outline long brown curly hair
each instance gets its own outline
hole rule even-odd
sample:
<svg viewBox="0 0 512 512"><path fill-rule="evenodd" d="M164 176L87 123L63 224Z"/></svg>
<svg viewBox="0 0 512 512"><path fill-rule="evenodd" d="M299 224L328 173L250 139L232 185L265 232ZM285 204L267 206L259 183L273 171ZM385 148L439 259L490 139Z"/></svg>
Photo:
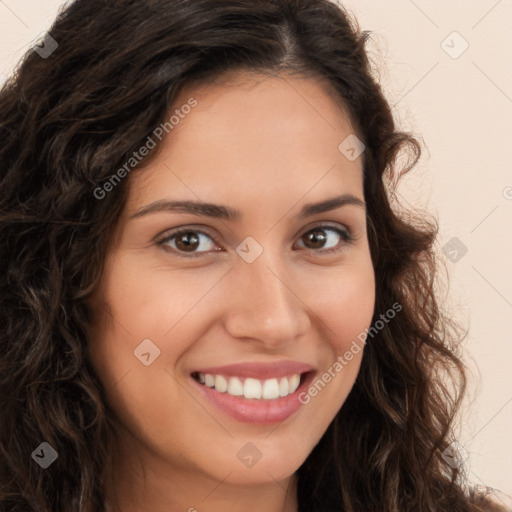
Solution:
<svg viewBox="0 0 512 512"><path fill-rule="evenodd" d="M368 342L357 379L348 398L318 444L298 470L299 512L344 512L379 511L455 512L491 510L465 483L464 467L451 464L443 455L454 440L452 426L466 387L466 373L458 348L464 336L460 328L445 315L433 291L439 266L434 249L438 227L435 219L399 208L394 192L399 178L416 164L422 151L413 135L397 130L390 107L373 73L365 45L369 36L345 10L326 0L76 0L61 10L49 33L59 47L47 46L51 56L29 50L0 93L0 512L96 512L105 511L106 484L111 468L111 450L116 434L116 420L103 387L87 357L87 335L92 313L87 303L101 279L105 257L125 201L129 177L112 188L107 198L99 199L96 192L165 119L178 93L186 84L208 81L227 71L240 69L326 78L334 86L364 144L364 184L369 242L376 278L375 322L396 301L404 309ZM44 470L30 456L45 441L57 451L58 459ZM411 158L403 169L396 164L402 151ZM156 150L141 163L137 172L156 154Z"/></svg>

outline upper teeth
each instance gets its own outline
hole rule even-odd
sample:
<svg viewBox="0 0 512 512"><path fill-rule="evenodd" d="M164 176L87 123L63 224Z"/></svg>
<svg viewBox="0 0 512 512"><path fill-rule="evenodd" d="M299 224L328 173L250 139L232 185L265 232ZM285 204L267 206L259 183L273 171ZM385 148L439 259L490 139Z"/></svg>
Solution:
<svg viewBox="0 0 512 512"><path fill-rule="evenodd" d="M284 397L296 391L300 382L300 374L294 374L289 377L277 378L273 378L265 380L260 380L252 378L241 379L237 377L225 377L221 375L217 375L198 373L198 381L212 388L219 392L226 392L231 395L236 396L243 396L247 399L275 399L279 397Z"/></svg>

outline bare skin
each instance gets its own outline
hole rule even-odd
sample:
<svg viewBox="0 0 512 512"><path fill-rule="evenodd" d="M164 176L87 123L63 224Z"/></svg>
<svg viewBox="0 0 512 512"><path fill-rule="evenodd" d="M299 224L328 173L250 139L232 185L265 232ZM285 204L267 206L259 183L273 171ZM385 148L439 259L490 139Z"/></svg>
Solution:
<svg viewBox="0 0 512 512"><path fill-rule="evenodd" d="M97 314L90 333L90 356L119 420L119 457L113 469L112 510L127 512L298 512L296 472L321 438L351 390L359 370L362 350L313 398L280 424L262 425L241 422L223 412L200 394L190 375L196 368L251 361L266 362L289 360L312 364L320 378L371 322L375 300L375 280L366 231L365 205L349 204L304 218L298 216L302 207L348 193L364 202L362 157L350 162L337 147L354 130L345 112L318 80L293 78L245 75L243 84L234 74L227 81L184 89L175 103L178 108L193 96L198 103L161 144L156 159L130 175L130 192L115 241L108 255L104 276L94 301ZM239 221L161 210L132 218L143 206L162 199L199 201L229 206L244 214ZM133 352L147 338L161 351L159 357L146 367ZM264 251L249 264L235 250L250 235ZM249 468L236 455L248 443L256 446L262 458ZM171 238L173 229L187 227L199 237L195 248L184 250L183 236ZM305 235L313 229L326 240L314 243ZM355 240L348 242L332 228L349 231Z"/></svg>

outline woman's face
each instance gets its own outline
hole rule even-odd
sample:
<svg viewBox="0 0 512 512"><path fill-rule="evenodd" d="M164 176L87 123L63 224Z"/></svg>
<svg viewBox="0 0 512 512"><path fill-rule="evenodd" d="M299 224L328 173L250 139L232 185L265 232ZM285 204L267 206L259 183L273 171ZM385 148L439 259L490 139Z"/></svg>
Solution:
<svg viewBox="0 0 512 512"><path fill-rule="evenodd" d="M367 236L363 189L362 158L346 158L354 153L338 147L354 131L346 114L316 79L260 77L258 82L234 83L235 75L228 82L184 88L174 106L181 114L151 164L132 173L128 200L119 225L118 236L109 253L102 282L95 299L96 315L90 338L90 356L121 424L120 443L127 461L136 456L155 479L174 473L187 482L193 477L240 484L272 483L292 476L313 449L345 401L357 376L363 352L351 349L352 360L336 365L370 323L375 303L375 283ZM171 208L170 201L208 203L216 207ZM310 207L343 195L350 200L330 208ZM192 96L198 105L181 109ZM301 373L301 386L288 397ZM320 379L315 395L306 392ZM228 219L225 209L239 214Z"/></svg>

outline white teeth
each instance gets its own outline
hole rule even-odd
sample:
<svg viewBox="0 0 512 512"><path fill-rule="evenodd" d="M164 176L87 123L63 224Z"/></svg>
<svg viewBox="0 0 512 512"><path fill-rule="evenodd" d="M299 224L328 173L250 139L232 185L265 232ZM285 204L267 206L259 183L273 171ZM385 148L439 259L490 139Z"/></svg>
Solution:
<svg viewBox="0 0 512 512"><path fill-rule="evenodd" d="M234 377L229 380L229 384L227 392L232 395L236 396L240 396L244 395L244 387L241 381L236 377Z"/></svg>
<svg viewBox="0 0 512 512"><path fill-rule="evenodd" d="M257 379L251 378L226 377L221 375L203 374L198 372L197 380L201 383L222 393L226 392L231 395L236 396L242 396L246 399L258 399L271 400L286 396L296 391L300 383L300 374L294 374L288 377L267 379L262 381Z"/></svg>
<svg viewBox="0 0 512 512"><path fill-rule="evenodd" d="M276 378L264 381L262 392L262 397L265 399L274 399L279 397L279 386Z"/></svg>
<svg viewBox="0 0 512 512"><path fill-rule="evenodd" d="M283 397L288 395L288 380L287 378L283 378L280 380L279 387L279 394L282 398Z"/></svg>
<svg viewBox="0 0 512 512"><path fill-rule="evenodd" d="M256 379L250 378L246 378L244 384L244 397L247 399L261 399L262 386L260 381Z"/></svg>
<svg viewBox="0 0 512 512"><path fill-rule="evenodd" d="M222 376L220 375L216 375L215 378L215 389L219 391L220 392L226 392L228 388L228 383L226 379Z"/></svg>
<svg viewBox="0 0 512 512"><path fill-rule="evenodd" d="M296 374L292 376L289 381L289 388L288 392L291 393L295 392L298 387L300 383L300 375Z"/></svg>

